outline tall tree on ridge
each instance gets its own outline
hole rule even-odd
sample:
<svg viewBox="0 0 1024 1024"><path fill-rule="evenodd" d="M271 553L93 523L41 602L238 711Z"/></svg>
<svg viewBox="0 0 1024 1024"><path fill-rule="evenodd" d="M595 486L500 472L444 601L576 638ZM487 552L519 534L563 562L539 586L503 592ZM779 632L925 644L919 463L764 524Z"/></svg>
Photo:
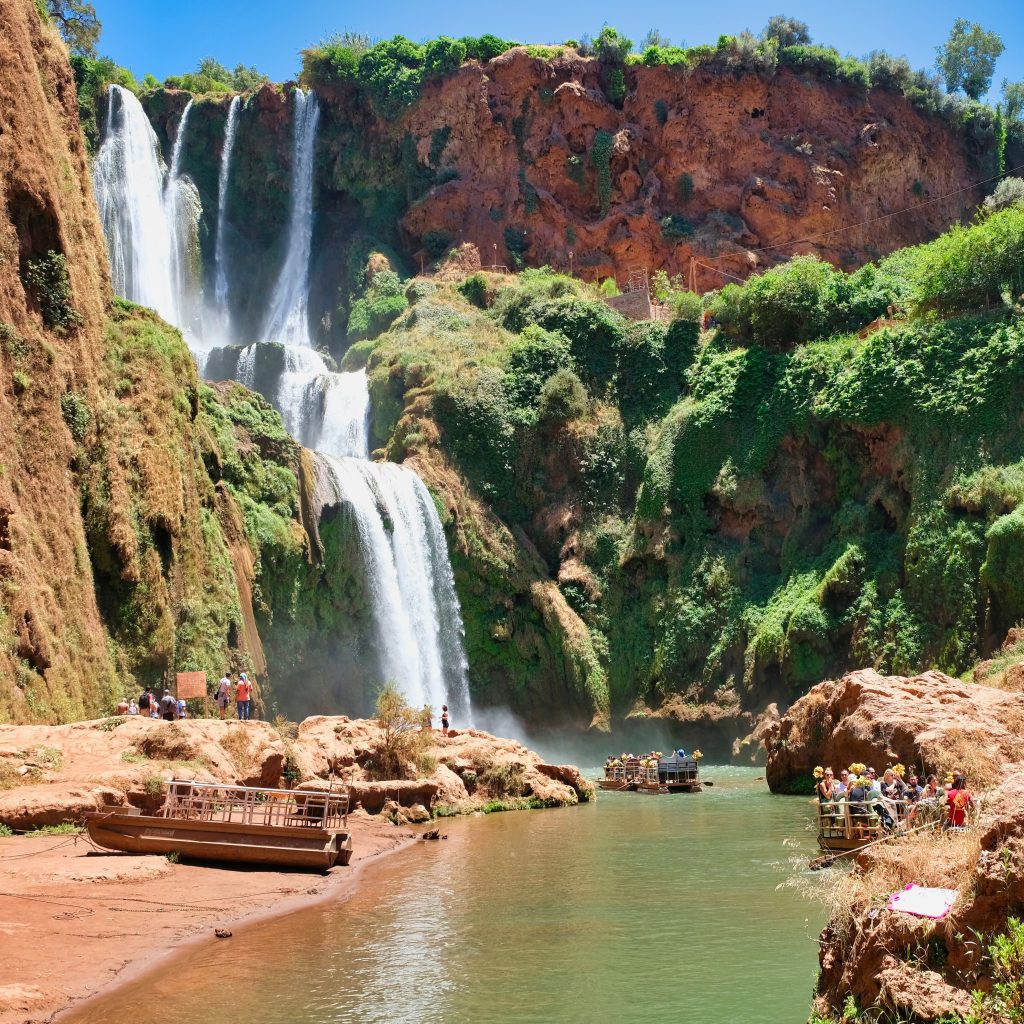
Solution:
<svg viewBox="0 0 1024 1024"><path fill-rule="evenodd" d="M93 59L97 58L97 45L101 30L101 24L98 19L93 5L82 0L46 0L46 9L72 54Z"/></svg>
<svg viewBox="0 0 1024 1024"><path fill-rule="evenodd" d="M936 65L943 76L949 93L961 90L974 100L979 100L988 90L991 84L996 61L1006 48L998 34L986 30L979 24L961 18L956 20L945 45L937 48Z"/></svg>

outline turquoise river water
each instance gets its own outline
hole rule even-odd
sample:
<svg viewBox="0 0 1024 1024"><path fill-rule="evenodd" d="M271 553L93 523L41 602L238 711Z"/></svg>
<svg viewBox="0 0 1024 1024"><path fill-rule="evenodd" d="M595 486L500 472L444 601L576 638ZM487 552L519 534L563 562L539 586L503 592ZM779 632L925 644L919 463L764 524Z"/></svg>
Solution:
<svg viewBox="0 0 1024 1024"><path fill-rule="evenodd" d="M625 1022L705 1024L798 1024L806 1020L817 965L816 936L824 922L823 908L786 883L814 853L807 799L770 796L758 770L708 767L702 773L716 784L698 795L601 794L596 803L576 808L439 821L449 839L409 849L368 868L351 898L243 929L230 941L193 948L185 957L66 1018L68 1024L342 1024L597 1024Z"/></svg>

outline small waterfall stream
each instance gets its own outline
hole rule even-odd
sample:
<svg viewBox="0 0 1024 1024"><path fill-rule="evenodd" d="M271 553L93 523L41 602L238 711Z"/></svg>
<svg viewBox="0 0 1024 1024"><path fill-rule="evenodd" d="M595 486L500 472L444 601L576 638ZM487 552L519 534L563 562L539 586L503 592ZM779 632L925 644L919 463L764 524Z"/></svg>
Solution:
<svg viewBox="0 0 1024 1024"><path fill-rule="evenodd" d="M283 261L264 316L261 342L238 350L236 377L256 391L259 354L268 342L282 345L279 369L266 397L277 407L291 435L318 453L316 490L321 505L338 505L351 520L363 562L374 634L370 645L378 663L378 682L393 681L414 706L448 704L457 723L470 723L471 715L462 621L443 529L433 500L423 481L408 467L369 461L369 391L366 370L348 373L333 372L312 345L308 321L309 270L314 218L314 156L320 106L314 93L295 89L291 207ZM200 211L198 192L181 167L192 100L184 109L174 144L170 168L165 174L157 139L137 98L119 87L111 86L107 133L94 167L94 185L103 218L117 293L153 307L182 330L198 358L205 358L211 344L230 340L228 269L224 241L227 190L241 98L234 97L228 110L219 176L214 298L200 319L195 317L200 302L197 234Z"/></svg>
<svg viewBox="0 0 1024 1024"><path fill-rule="evenodd" d="M262 334L265 341L274 341L289 345L311 346L308 324L308 283L313 223L314 146L319 118L319 104L314 93L296 89L294 93L295 107L293 142L292 200L285 259L269 304Z"/></svg>
<svg viewBox="0 0 1024 1024"><path fill-rule="evenodd" d="M241 97L237 95L231 99L226 122L225 132L218 178L218 204L215 249L215 301L221 311L226 311L228 307L229 284L227 272L224 235L226 226L227 194L230 177L230 167L236 133ZM225 341L230 342L230 338L226 336Z"/></svg>

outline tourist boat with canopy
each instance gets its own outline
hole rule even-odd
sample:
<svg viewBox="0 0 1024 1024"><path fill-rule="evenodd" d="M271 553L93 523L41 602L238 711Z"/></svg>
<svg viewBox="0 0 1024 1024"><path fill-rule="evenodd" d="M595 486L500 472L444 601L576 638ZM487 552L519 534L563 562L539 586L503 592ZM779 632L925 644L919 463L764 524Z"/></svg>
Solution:
<svg viewBox="0 0 1024 1024"><path fill-rule="evenodd" d="M349 795L344 789L275 789L173 780L167 783L166 803L157 815L144 815L137 808L109 805L86 815L86 827L93 842L107 849L139 854L175 854L192 859L325 871L337 864L348 865L353 849L347 822Z"/></svg>
<svg viewBox="0 0 1024 1024"><path fill-rule="evenodd" d="M598 783L601 790L660 794L678 792L700 792L702 788L699 770L699 761L703 754L698 750L688 755L682 748L664 755L660 752L652 752L642 756L625 754L607 759L604 768L604 776Z"/></svg>

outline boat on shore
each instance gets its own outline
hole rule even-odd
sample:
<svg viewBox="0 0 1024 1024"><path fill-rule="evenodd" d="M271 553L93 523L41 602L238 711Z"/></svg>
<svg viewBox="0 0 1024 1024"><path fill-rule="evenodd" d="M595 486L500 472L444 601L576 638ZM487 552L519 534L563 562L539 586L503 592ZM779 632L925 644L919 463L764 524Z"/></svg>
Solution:
<svg viewBox="0 0 1024 1024"><path fill-rule="evenodd" d="M85 823L90 837L99 847L129 853L177 854L188 859L325 871L338 864L348 865L353 850L347 822L349 798L345 790L286 790L173 780L167 783L166 802L158 815L144 815L136 808L108 805L86 815Z"/></svg>
<svg viewBox="0 0 1024 1024"><path fill-rule="evenodd" d="M598 781L599 788L608 791L637 792L651 794L662 794L678 792L700 792L703 788L700 778L699 767L700 751L688 755L681 749L664 756L659 751L642 756L625 755L607 759L604 768L604 777Z"/></svg>

